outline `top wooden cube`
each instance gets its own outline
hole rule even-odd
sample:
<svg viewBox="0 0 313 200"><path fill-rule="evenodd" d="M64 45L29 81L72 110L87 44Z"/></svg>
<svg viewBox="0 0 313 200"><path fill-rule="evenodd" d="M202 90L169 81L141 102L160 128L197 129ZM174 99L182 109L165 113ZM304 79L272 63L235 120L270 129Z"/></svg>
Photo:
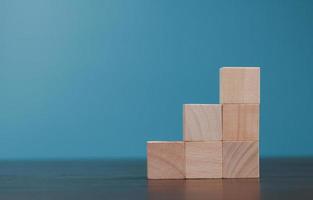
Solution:
<svg viewBox="0 0 313 200"><path fill-rule="evenodd" d="M222 67L220 70L220 103L260 103L260 67Z"/></svg>

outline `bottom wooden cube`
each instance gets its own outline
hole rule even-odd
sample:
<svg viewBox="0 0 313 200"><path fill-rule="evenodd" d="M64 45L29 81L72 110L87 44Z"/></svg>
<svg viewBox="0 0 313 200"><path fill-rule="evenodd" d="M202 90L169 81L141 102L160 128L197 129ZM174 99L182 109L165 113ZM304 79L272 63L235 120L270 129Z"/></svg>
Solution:
<svg viewBox="0 0 313 200"><path fill-rule="evenodd" d="M184 142L165 142L151 141L147 143L147 173L148 179L185 179L185 151Z"/></svg>
<svg viewBox="0 0 313 200"><path fill-rule="evenodd" d="M223 178L255 178L259 177L259 145L258 141L223 141Z"/></svg>
<svg viewBox="0 0 313 200"><path fill-rule="evenodd" d="M222 178L222 141L209 141L207 142L185 142L186 175L185 173L186 178Z"/></svg>

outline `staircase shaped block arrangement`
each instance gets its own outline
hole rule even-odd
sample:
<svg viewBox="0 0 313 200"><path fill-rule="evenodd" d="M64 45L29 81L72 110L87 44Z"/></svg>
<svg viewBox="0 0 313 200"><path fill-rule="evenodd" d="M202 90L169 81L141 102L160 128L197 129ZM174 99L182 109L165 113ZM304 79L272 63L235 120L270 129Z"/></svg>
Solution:
<svg viewBox="0 0 313 200"><path fill-rule="evenodd" d="M259 125L260 103L260 67L222 67L220 70L220 104L184 104L183 109L183 141L147 141L147 175L148 179L194 179L217 178L257 178L260 176L259 171Z"/></svg>

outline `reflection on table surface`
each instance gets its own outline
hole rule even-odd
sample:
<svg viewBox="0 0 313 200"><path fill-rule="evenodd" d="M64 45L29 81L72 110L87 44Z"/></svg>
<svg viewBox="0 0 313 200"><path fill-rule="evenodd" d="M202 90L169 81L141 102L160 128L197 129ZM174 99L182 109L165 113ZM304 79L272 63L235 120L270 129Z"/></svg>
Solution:
<svg viewBox="0 0 313 200"><path fill-rule="evenodd" d="M0 161L0 199L11 200L38 200L36 199L52 200L56 199L61 200L81 200L90 199L94 200L113 199L122 199L133 200L148 199L152 200L157 199L163 200L170 199L210 199L215 200L238 199L251 200L260 199L271 200L282 199L286 200L291 199L313 199L313 158L275 158L271 159L261 159L261 179L202 179L180 180L146 180L146 163L145 159L129 160L80 160L70 161Z"/></svg>
<svg viewBox="0 0 313 200"><path fill-rule="evenodd" d="M148 192L149 200L166 199L170 198L177 199L184 199L188 200L195 199L213 199L217 200L230 199L241 199L260 200L260 184L259 179L190 179L188 180L148 180Z"/></svg>

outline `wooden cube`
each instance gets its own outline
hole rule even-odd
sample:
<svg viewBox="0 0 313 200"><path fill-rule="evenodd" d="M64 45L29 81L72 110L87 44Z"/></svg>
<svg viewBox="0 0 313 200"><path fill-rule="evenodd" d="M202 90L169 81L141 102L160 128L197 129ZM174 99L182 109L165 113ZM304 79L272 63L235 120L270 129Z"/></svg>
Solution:
<svg viewBox="0 0 313 200"><path fill-rule="evenodd" d="M184 104L183 125L184 141L201 141L222 140L222 108L221 104Z"/></svg>
<svg viewBox="0 0 313 200"><path fill-rule="evenodd" d="M151 142L147 142L147 173L148 179L185 179L185 151L184 142L177 141L173 142L149 141Z"/></svg>
<svg viewBox="0 0 313 200"><path fill-rule="evenodd" d="M223 103L260 103L260 67L224 67L220 69L220 102Z"/></svg>
<svg viewBox="0 0 313 200"><path fill-rule="evenodd" d="M223 104L223 140L229 140L233 141L240 140L238 141L245 140L259 140L259 104Z"/></svg>
<svg viewBox="0 0 313 200"><path fill-rule="evenodd" d="M223 141L223 178L255 178L259 177L259 145L258 141Z"/></svg>
<svg viewBox="0 0 313 200"><path fill-rule="evenodd" d="M208 141L206 142L185 142L185 146L186 174L185 173L186 178L222 178L222 141Z"/></svg>

